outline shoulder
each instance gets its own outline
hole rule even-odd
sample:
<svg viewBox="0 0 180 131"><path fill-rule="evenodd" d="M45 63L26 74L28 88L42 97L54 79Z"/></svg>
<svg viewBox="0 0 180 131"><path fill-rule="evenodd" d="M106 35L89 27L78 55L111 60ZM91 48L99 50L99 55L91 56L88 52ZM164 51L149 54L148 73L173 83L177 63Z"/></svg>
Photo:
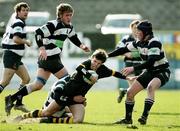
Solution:
<svg viewBox="0 0 180 131"><path fill-rule="evenodd" d="M46 23L52 25L57 26L58 22L57 20L51 20Z"/></svg>
<svg viewBox="0 0 180 131"><path fill-rule="evenodd" d="M15 19L12 24L12 26L13 28L17 26L19 26L23 28L25 25L24 21L23 21L20 19Z"/></svg>
<svg viewBox="0 0 180 131"><path fill-rule="evenodd" d="M153 37L153 38L149 40L149 44L150 48L152 46L161 46L162 44L158 38L157 37Z"/></svg>

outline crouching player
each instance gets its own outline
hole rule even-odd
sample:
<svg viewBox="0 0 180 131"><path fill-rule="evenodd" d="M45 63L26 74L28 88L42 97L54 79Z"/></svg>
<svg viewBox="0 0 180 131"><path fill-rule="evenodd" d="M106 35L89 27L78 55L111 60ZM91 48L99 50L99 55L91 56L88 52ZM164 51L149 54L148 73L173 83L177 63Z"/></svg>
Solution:
<svg viewBox="0 0 180 131"><path fill-rule="evenodd" d="M80 64L76 69L76 72L71 76L69 81L62 87L60 86L62 82L58 83L58 81L55 86L56 87L54 91L52 92L51 97L53 100L49 103L47 107L41 110L36 110L29 113L24 114L18 117L18 118L22 119L31 118L37 118L41 117L42 118L41 122L52 123L82 123L84 119L85 111L85 107L84 102L85 104L86 100L85 96L89 90L94 84L99 79L112 76L123 79L127 78L121 74L121 73L108 68L108 67L103 64L106 61L107 57L107 53L102 49L97 49L92 55L89 59ZM53 116L54 113L67 107L67 105L72 114L71 116L63 117L64 118L60 117ZM95 75L89 71L92 70L97 74ZM56 88L59 86L61 88Z"/></svg>

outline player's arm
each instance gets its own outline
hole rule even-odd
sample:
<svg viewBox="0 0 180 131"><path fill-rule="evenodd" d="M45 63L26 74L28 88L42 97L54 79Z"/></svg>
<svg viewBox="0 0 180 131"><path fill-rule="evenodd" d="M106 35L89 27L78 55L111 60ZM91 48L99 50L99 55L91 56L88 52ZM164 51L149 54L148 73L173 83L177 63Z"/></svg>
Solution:
<svg viewBox="0 0 180 131"><path fill-rule="evenodd" d="M54 32L55 28L54 24L50 22L48 22L48 23L39 28L35 31L35 39L37 44L39 48L39 56L40 60L45 60L47 59L47 55L46 50L43 44L43 38L46 37L50 36Z"/></svg>
<svg viewBox="0 0 180 131"><path fill-rule="evenodd" d="M112 70L112 76L122 79L126 79L126 76L123 75L119 72Z"/></svg>
<svg viewBox="0 0 180 131"><path fill-rule="evenodd" d="M103 78L112 76L123 79L126 79L126 76L123 75L119 72L112 69L110 69L104 65L102 65L101 68L101 75L99 77Z"/></svg>
<svg viewBox="0 0 180 131"><path fill-rule="evenodd" d="M35 31L35 39L37 44L39 48L43 46L43 40L41 40L45 37L47 37L51 35L51 33L52 35L55 29L55 27L53 23L49 22L48 23L39 28Z"/></svg>
<svg viewBox="0 0 180 131"><path fill-rule="evenodd" d="M86 65L90 64L88 59L87 61L86 61L81 64L76 68L77 72L82 73L84 76L85 77L91 81L93 83L97 82L98 78L98 77L93 76L85 67L86 67Z"/></svg>
<svg viewBox="0 0 180 131"><path fill-rule="evenodd" d="M126 53L130 51L126 48L128 47L124 47L122 48L118 48L113 51L109 53L108 52L108 57L113 57L125 54Z"/></svg>
<svg viewBox="0 0 180 131"><path fill-rule="evenodd" d="M68 36L69 39L72 43L86 52L89 52L90 50L86 45L81 43L81 42L77 36L77 34L76 34L74 29L72 25L72 28Z"/></svg>
<svg viewBox="0 0 180 131"><path fill-rule="evenodd" d="M18 23L14 23L12 26L14 34L13 32L13 39L14 43L16 43L18 45L26 44L27 46L31 46L31 42L25 39L23 39L23 33L22 32L25 25L23 24L25 23L20 22L16 22Z"/></svg>
<svg viewBox="0 0 180 131"><path fill-rule="evenodd" d="M130 52L135 49L137 48L135 44L136 42L135 41L133 42L128 44L127 46L115 49L115 50L109 53L108 52L108 57L113 57L121 55L123 55L128 52Z"/></svg>
<svg viewBox="0 0 180 131"><path fill-rule="evenodd" d="M23 39L16 35L14 35L13 38L14 43L16 43L18 45L25 44L30 47L32 44L29 40Z"/></svg>
<svg viewBox="0 0 180 131"><path fill-rule="evenodd" d="M81 63L83 64L81 64L76 68L77 72L81 73L88 79L90 79L91 75L88 71L87 69L86 71L85 64Z"/></svg>

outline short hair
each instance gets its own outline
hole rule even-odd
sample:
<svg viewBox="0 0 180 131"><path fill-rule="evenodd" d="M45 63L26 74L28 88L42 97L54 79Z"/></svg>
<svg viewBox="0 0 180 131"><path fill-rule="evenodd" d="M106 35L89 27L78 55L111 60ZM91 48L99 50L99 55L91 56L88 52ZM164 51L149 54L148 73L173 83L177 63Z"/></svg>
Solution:
<svg viewBox="0 0 180 131"><path fill-rule="evenodd" d="M132 29L134 25L138 25L140 22L140 20L133 20L130 24L129 26L131 30Z"/></svg>
<svg viewBox="0 0 180 131"><path fill-rule="evenodd" d="M58 17L64 13L65 12L74 13L74 10L70 4L66 3L63 3L59 4L56 8L56 13L57 17Z"/></svg>
<svg viewBox="0 0 180 131"><path fill-rule="evenodd" d="M93 54L92 53L91 58L95 57L97 59L103 62L101 63L104 63L107 59L108 56L106 51L103 49L98 49L96 50L95 50Z"/></svg>
<svg viewBox="0 0 180 131"><path fill-rule="evenodd" d="M28 4L24 2L21 2L19 3L14 6L14 11L17 12L15 13L20 12L22 7L30 9L30 8Z"/></svg>

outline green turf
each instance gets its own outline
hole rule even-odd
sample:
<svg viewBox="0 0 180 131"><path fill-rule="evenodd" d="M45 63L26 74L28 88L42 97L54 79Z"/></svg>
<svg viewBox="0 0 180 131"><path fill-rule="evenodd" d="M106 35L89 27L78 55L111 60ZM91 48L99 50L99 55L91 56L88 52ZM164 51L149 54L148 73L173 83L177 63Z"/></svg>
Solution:
<svg viewBox="0 0 180 131"><path fill-rule="evenodd" d="M124 100L119 104L115 101L118 95L118 91L92 91L86 96L88 100L87 103L85 119L83 124L40 124L36 123L30 124L14 124L0 123L0 131L13 131L17 130L28 131L58 131L56 130L63 131L119 131L134 130L132 129L128 129L127 126L119 125L113 125L112 123L120 118L124 117ZM144 100L146 93L145 91L140 93L136 96L136 102L133 114L134 125L138 127L138 131L180 131L180 90L174 90L172 91L168 90L156 91L156 97L154 106L152 108L148 121L147 125L143 126L138 124L137 120L141 114L142 110L143 110ZM47 92L43 91L38 91L24 98L24 103L31 109L41 108L45 98L46 98ZM22 112L12 110L12 113L10 117L6 117L4 109L4 97L10 93L15 91L9 91L5 90L4 92L0 94L0 120L8 119L12 118L21 113Z"/></svg>

